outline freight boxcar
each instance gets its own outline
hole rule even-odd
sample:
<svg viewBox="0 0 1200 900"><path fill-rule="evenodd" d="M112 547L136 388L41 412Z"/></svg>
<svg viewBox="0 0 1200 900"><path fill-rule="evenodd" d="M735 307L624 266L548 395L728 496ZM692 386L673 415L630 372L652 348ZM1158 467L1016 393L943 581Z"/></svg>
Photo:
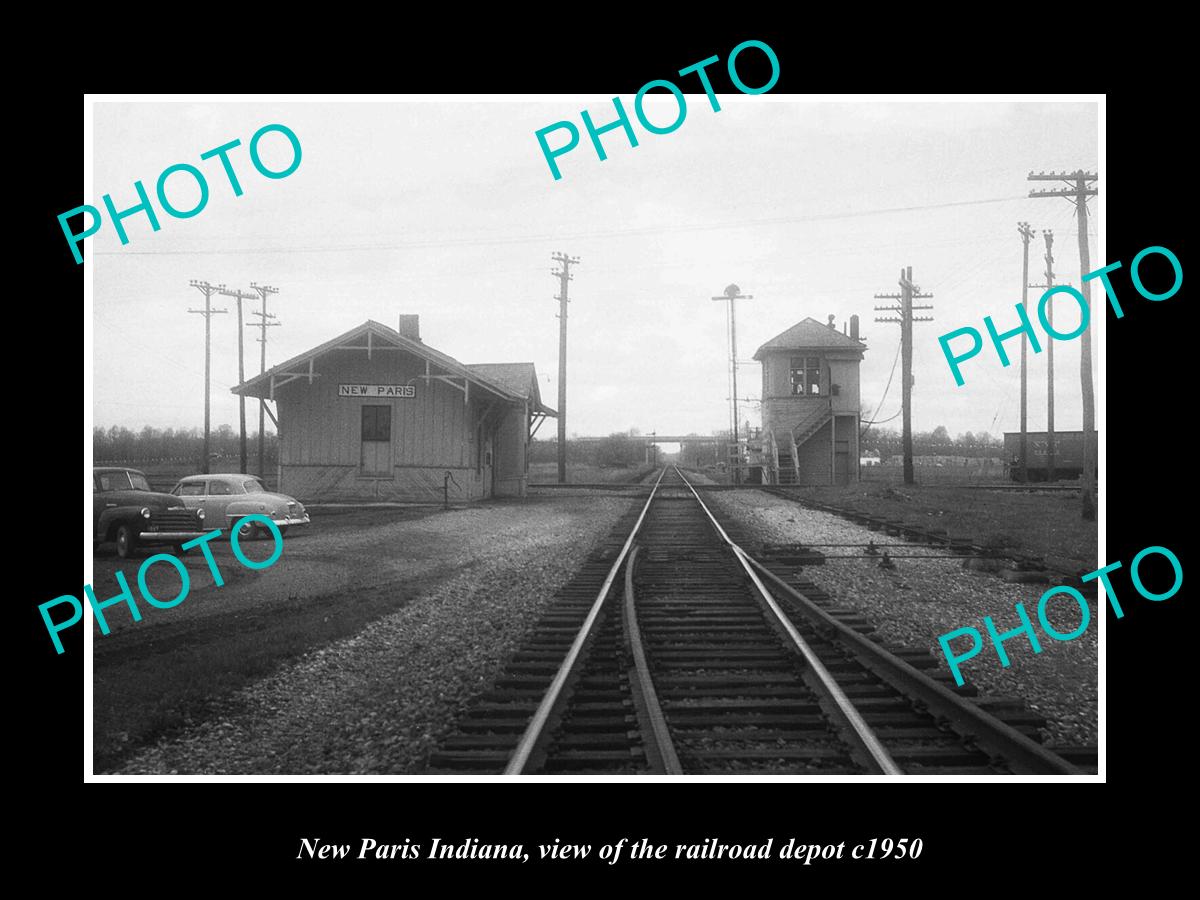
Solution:
<svg viewBox="0 0 1200 900"><path fill-rule="evenodd" d="M1054 433L1054 479L1078 479L1083 471L1085 445L1082 431L1067 431ZM1027 468L1030 481L1048 481L1049 439L1047 432L1027 432ZM1013 481L1020 479L1020 432L1006 432L1004 436L1005 464ZM1097 457L1096 431L1091 436L1093 466Z"/></svg>

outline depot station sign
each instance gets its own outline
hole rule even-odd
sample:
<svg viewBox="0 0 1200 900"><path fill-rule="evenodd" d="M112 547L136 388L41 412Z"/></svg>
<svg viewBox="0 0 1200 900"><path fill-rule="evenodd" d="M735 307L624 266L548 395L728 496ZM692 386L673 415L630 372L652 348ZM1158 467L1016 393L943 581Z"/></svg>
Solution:
<svg viewBox="0 0 1200 900"><path fill-rule="evenodd" d="M415 385L374 385L352 384L339 384L338 397L363 398L415 398Z"/></svg>

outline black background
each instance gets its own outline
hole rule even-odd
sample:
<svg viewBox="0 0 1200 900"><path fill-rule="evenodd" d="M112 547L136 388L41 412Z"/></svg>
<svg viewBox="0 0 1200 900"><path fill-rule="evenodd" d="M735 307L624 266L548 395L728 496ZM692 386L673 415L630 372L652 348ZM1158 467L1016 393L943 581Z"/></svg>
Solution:
<svg viewBox="0 0 1200 900"><path fill-rule="evenodd" d="M804 839L815 843L921 836L926 849L918 865L824 866L824 875L891 882L906 872L934 890L969 891L993 882L1021 891L1027 871L1046 867L1068 875L1078 862L1169 856L1169 815L1192 762L1179 727L1189 714L1187 588L1161 604L1138 599L1127 578L1128 560L1148 544L1169 546L1190 572L1184 533L1185 490L1191 481L1191 380L1183 370L1197 343L1184 324L1187 287L1168 301L1153 304L1135 295L1128 278L1128 261L1146 245L1169 246L1188 270L1183 231L1186 181L1180 110L1171 81L1136 64L1110 69L1071 64L1067 50L1056 49L1051 67L1023 33L928 48L912 25L878 29L877 36L774 21L654 33L636 25L592 34L596 23L547 24L499 39L438 30L363 39L360 24L334 24L327 40L285 40L262 65L155 65L150 71L93 70L88 90L212 91L595 92L628 98L642 85L716 53L723 61L709 70L718 94L732 93L722 63L735 44L752 37L776 50L783 74L772 92L1107 91L1106 260L1093 247L1093 268L1120 259L1126 266L1113 276L1127 315L1107 320L1107 559L1127 564L1113 579L1127 615L1107 618L1107 785L1019 784L866 785L862 784L359 784L83 784L82 629L64 635L67 653L56 657L35 607L55 595L81 592L82 570L75 570L81 482L80 432L55 427L78 402L88 361L45 310L61 308L63 323L82 300L83 266L76 266L54 217L86 201L80 185L83 94L65 81L24 103L37 137L27 150L33 176L16 180L27 196L8 240L37 259L24 295L11 298L19 350L29 347L32 386L8 385L21 413L11 426L48 434L9 515L10 574L19 583L11 604L26 654L14 680L22 711L9 743L19 762L12 775L34 791L25 818L28 847L60 860L82 854L98 878L126 878L126 864L176 883L241 884L234 875L335 884L372 874L403 890L414 862L305 864L296 861L300 836L355 844L363 837L397 843L475 837L484 842L605 842L646 837L657 843ZM687 870L707 880L721 870L753 888L750 878L784 874L801 890L819 870L780 862L767 869L692 863ZM548 867L425 865L418 875L530 879ZM638 876L632 865L605 867L593 858L586 864L558 864L557 872L599 883ZM747 84L764 82L748 53L738 61ZM967 876L950 883L937 878L952 868ZM1064 234L1061 257L1075 252ZM1096 284L1093 309L1105 306Z"/></svg>

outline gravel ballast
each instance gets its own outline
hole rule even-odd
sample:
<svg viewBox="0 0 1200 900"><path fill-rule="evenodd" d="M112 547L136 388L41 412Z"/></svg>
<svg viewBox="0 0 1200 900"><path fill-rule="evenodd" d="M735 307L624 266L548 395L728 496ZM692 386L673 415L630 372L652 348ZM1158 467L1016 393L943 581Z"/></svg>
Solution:
<svg viewBox="0 0 1200 900"><path fill-rule="evenodd" d="M1091 609L1092 620L1084 634L1074 640L1059 642L1044 635L1037 623L1036 605L1046 586L1010 584L991 574L964 569L961 560L895 559L896 570L884 571L875 558L829 559L824 565L804 567L804 575L843 604L856 608L878 627L878 635L886 642L931 650L942 668L948 668L936 638L961 627L976 627L983 635L984 647L976 657L961 664L962 677L985 697L1017 696L1049 721L1043 733L1048 744L1094 745L1097 740L1098 677L1097 620L1104 610ZM880 546L905 542L904 538L889 536L763 492L715 492L704 498L718 515L729 516L741 524L748 535L765 543L875 543ZM1013 604L1021 600L1037 631L1042 653L1035 654L1023 633L1005 642L1011 666L1002 667L987 637L981 618L991 615L1000 633L1021 625ZM1060 633L1070 633L1080 624L1078 607L1062 596L1048 604L1048 619ZM904 546L895 552L932 555L943 551ZM858 551L853 548L815 547L830 556ZM970 639L961 637L953 646L965 651Z"/></svg>
<svg viewBox="0 0 1200 900"><path fill-rule="evenodd" d="M316 649L222 701L214 715L136 754L116 771L120 774L204 774L415 773L470 700L486 689L537 617L633 502L627 498L596 495L467 510L421 521L422 530L446 528L453 573L422 592L400 610L375 621L354 636Z"/></svg>

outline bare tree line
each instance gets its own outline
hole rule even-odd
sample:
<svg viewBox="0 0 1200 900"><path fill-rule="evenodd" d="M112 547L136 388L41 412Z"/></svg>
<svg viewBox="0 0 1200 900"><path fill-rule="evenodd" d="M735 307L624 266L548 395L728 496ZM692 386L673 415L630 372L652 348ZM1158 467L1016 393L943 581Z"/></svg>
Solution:
<svg viewBox="0 0 1200 900"><path fill-rule="evenodd" d="M202 429L198 427L183 429L161 429L147 425L137 432L123 426L93 427L93 458L97 464L105 462L140 463L173 461L194 463L199 467L202 459L204 442ZM223 424L212 431L210 438L210 453L215 459L238 459L239 453L238 433L231 425ZM268 466L274 466L277 459L278 445L277 434L268 431L265 435L265 449ZM247 436L252 446L257 446L257 431Z"/></svg>

